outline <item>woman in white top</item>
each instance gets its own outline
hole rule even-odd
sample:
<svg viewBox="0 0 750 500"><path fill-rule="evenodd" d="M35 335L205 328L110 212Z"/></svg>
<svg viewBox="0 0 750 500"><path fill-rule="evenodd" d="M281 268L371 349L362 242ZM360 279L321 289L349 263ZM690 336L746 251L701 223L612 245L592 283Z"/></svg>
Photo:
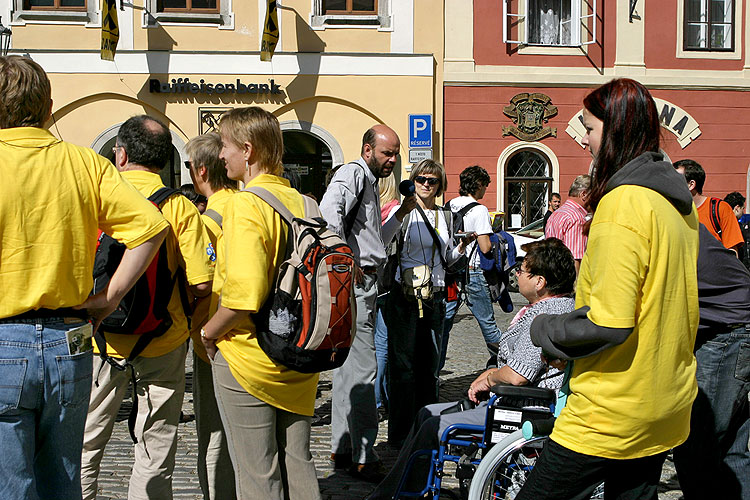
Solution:
<svg viewBox="0 0 750 500"><path fill-rule="evenodd" d="M398 448L407 436L417 411L423 406L437 402L438 391L437 378L443 321L445 316L445 264L453 264L464 251L469 238L462 240L458 246L454 246L447 211L435 204L435 198L446 190L447 180L443 166L434 160L424 160L413 168L410 177L415 184L417 207L403 221L396 235L384 233L384 241L389 242L395 235L399 262L393 287L387 297L384 312L385 323L388 329L388 381L389 403L388 442ZM399 207L394 207L391 218Z"/></svg>

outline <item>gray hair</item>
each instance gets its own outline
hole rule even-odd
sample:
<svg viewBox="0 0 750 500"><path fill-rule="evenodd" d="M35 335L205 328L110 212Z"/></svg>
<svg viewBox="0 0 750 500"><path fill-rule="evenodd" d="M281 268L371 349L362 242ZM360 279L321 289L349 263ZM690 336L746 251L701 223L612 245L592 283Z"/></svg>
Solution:
<svg viewBox="0 0 750 500"><path fill-rule="evenodd" d="M576 177L570 187L568 194L570 196L578 196L585 191L590 190L591 180L591 176L587 174L583 174Z"/></svg>

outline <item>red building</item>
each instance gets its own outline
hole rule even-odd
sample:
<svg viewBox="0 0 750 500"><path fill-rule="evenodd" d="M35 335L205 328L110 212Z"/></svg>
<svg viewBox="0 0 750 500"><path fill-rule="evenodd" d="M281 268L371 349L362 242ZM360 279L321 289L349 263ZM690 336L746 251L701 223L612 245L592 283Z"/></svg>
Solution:
<svg viewBox="0 0 750 500"><path fill-rule="evenodd" d="M593 88L614 78L630 77L650 88L662 118L664 151L672 161L689 157L701 163L708 173L704 194L723 197L732 190L748 195L748 166L750 162L750 127L744 118L750 107L750 65L746 63L750 40L746 35L750 10L743 0L663 0L656 2L625 0L446 0L446 25L444 77L444 160L449 177L448 200L458 192L458 175L464 167L477 163L490 171L493 181L483 201L492 209L506 211L506 227L517 228L543 216L550 192L562 192L564 200L574 176L588 172L592 157L579 143L583 130L578 117L584 96Z"/></svg>

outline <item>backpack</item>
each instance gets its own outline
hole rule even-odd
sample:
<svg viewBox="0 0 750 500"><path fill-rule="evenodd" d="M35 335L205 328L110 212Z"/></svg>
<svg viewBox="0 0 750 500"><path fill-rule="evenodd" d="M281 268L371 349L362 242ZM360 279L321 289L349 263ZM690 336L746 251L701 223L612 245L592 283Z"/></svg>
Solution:
<svg viewBox="0 0 750 500"><path fill-rule="evenodd" d="M134 427L138 403L134 369L131 362L138 357L153 339L162 335L172 326L173 320L167 309L176 283L178 284L185 314L189 318L190 307L188 303L184 270L178 268L174 274L170 271L167 258L168 254L165 240L143 274L122 300L115 311L109 316L103 319L94 337L102 359L118 370L124 371L130 366L133 389L133 404L128 421L132 441L138 443L134 433ZM111 237L100 231L97 246L93 271L94 284L92 294L98 293L106 287L120 263L126 247ZM107 354L105 333L138 335L139 337L125 362L121 363ZM161 205L173 195L181 195L180 190L162 187L148 198L161 212Z"/></svg>
<svg viewBox="0 0 750 500"><path fill-rule="evenodd" d="M480 263L480 267L482 270L489 289L491 302L498 302L506 313L512 312L513 308L513 304L508 292L509 278L507 271L507 244L495 233L490 235L491 251L487 255L479 251Z"/></svg>
<svg viewBox="0 0 750 500"><path fill-rule="evenodd" d="M711 224L719 239L721 242L722 233L722 229L720 224L720 220L718 208L721 200L715 197L710 197L710 218Z"/></svg>
<svg viewBox="0 0 750 500"><path fill-rule="evenodd" d="M289 227L284 258L278 270L270 293L260 310L252 315L259 345L271 359L291 369L304 373L314 373L340 367L345 361L354 338L356 326L356 306L354 290L354 277L355 263L352 250L339 235L328 229L314 200L304 195L305 218L295 217L271 192L259 187L251 187L244 190L255 195L268 204L279 214Z"/></svg>
<svg viewBox="0 0 750 500"><path fill-rule="evenodd" d="M478 251L478 245L476 242L470 255L463 255L453 264L446 268L446 286L450 287L457 284L456 297L460 296L468 280L469 265L474 252ZM469 203L460 209L454 212L450 208L450 202L446 207L449 227L452 227L452 233L454 236L454 243L458 245L458 241L455 235L459 232L464 231L464 219L467 213L475 207L481 204L475 201Z"/></svg>
<svg viewBox="0 0 750 500"><path fill-rule="evenodd" d="M750 222L744 222L740 223L740 227L744 240L744 244L738 250L739 255L740 259L747 268L750 269Z"/></svg>

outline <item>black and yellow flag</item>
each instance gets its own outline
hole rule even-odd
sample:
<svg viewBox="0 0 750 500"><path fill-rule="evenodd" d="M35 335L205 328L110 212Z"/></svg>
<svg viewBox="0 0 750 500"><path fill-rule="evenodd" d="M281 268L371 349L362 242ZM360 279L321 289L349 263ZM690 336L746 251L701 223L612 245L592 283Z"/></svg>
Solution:
<svg viewBox="0 0 750 500"><path fill-rule="evenodd" d="M267 9L261 46L261 61L271 61L273 54L279 38L279 31L277 13L276 0L267 0Z"/></svg>
<svg viewBox="0 0 750 500"><path fill-rule="evenodd" d="M102 21L101 44L101 59L106 60L113 61L115 54L119 37L119 31L118 24L116 0L102 0L102 13L103 17Z"/></svg>

